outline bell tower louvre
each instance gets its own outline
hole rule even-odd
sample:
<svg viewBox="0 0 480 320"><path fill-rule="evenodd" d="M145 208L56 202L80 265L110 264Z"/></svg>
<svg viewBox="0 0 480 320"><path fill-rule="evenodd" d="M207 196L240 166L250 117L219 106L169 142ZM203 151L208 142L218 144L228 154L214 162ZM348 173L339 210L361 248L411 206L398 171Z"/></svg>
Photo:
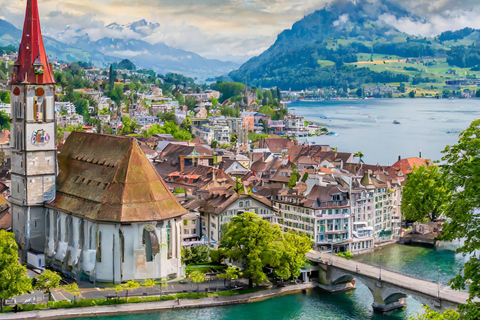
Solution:
<svg viewBox="0 0 480 320"><path fill-rule="evenodd" d="M27 0L26 12L22 38L17 60L11 68L9 75L9 82L11 93L11 138L10 142L12 151L11 192L12 228L19 246L22 260L26 260L28 251L41 265L44 260L43 255L45 243L45 212L44 203L53 201L55 197L56 163L56 131L54 109L55 82L52 69L45 51L41 31L37 0Z"/></svg>

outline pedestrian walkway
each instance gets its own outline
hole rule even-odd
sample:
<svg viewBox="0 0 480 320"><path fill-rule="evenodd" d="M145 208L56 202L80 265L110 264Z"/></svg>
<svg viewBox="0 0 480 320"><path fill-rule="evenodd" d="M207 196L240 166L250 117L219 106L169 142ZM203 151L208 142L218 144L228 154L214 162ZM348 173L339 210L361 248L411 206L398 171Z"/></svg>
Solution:
<svg viewBox="0 0 480 320"><path fill-rule="evenodd" d="M217 296L200 299L171 300L165 301L127 304L81 308L55 309L14 313L2 314L2 319L8 320L27 319L60 319L80 317L95 317L123 315L154 312L171 309L185 308L213 307L218 306L248 303L267 299L275 296L313 288L313 283L306 283L302 284L297 284L263 290L258 292L240 295L228 296Z"/></svg>

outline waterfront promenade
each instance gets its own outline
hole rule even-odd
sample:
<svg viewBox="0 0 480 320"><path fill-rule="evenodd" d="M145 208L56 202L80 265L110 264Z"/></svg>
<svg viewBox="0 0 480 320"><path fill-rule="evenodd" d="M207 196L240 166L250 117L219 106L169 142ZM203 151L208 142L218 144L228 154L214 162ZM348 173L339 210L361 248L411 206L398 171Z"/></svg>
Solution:
<svg viewBox="0 0 480 320"><path fill-rule="evenodd" d="M252 293L230 296L216 296L200 299L188 299L153 302L138 303L91 307L76 308L56 309L1 314L1 319L9 320L26 319L64 319L86 317L97 317L134 314L155 312L173 309L192 308L200 308L250 303L267 299L284 294L294 293L303 290L310 289L314 287L313 283L304 283L302 284L294 284L283 287L278 287L264 290Z"/></svg>
<svg viewBox="0 0 480 320"><path fill-rule="evenodd" d="M449 302L456 305L465 303L469 296L467 291L459 291L453 290L448 286L416 278L406 275L379 268L379 267L363 263L353 260L349 260L335 256L332 257L328 254L322 254L315 252L310 252L305 256L312 261L323 262L332 260L333 265L328 267L338 270L337 274L340 276L344 274L353 276L353 278L365 279L372 281L378 282L381 273L381 283L390 287L391 291L395 291L395 287L400 292L411 294L413 296L420 295L429 298L433 301L435 300Z"/></svg>

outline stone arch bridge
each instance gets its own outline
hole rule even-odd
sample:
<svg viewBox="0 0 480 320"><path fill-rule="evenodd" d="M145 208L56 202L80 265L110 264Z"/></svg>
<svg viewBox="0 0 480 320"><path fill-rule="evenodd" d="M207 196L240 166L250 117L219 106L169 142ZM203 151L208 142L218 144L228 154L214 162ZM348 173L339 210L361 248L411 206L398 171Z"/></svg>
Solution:
<svg viewBox="0 0 480 320"><path fill-rule="evenodd" d="M319 287L330 292L339 292L351 289L355 287L355 281L360 281L366 285L372 293L374 300L372 307L377 311L386 312L396 309L403 308L406 304L406 297L411 296L423 304L429 306L435 310L440 311L451 308L455 308L460 304L465 303L468 298L468 292L452 290L447 286L419 279L382 269L380 274L380 268L370 265L351 260L344 259L339 257L332 257L313 252L308 252L305 257L318 266L318 276L315 280Z"/></svg>

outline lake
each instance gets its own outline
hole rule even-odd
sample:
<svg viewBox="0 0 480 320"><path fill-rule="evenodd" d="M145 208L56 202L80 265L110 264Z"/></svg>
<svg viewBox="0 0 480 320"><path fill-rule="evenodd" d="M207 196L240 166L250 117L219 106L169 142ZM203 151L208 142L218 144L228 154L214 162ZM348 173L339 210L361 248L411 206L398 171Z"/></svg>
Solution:
<svg viewBox="0 0 480 320"><path fill-rule="evenodd" d="M459 133L468 127L473 120L480 118L480 100L474 99L449 100L444 99L369 99L365 100L302 102L289 103L289 111L303 117L307 120L327 125L328 129L339 134L339 136L323 136L307 138L319 144L327 144L343 152L356 152L360 151L365 155L363 159L365 163L386 165L395 163L400 155L402 158L418 156L421 150L422 158L427 158L433 160L440 160L445 146L457 143ZM395 119L401 124L393 124Z"/></svg>

